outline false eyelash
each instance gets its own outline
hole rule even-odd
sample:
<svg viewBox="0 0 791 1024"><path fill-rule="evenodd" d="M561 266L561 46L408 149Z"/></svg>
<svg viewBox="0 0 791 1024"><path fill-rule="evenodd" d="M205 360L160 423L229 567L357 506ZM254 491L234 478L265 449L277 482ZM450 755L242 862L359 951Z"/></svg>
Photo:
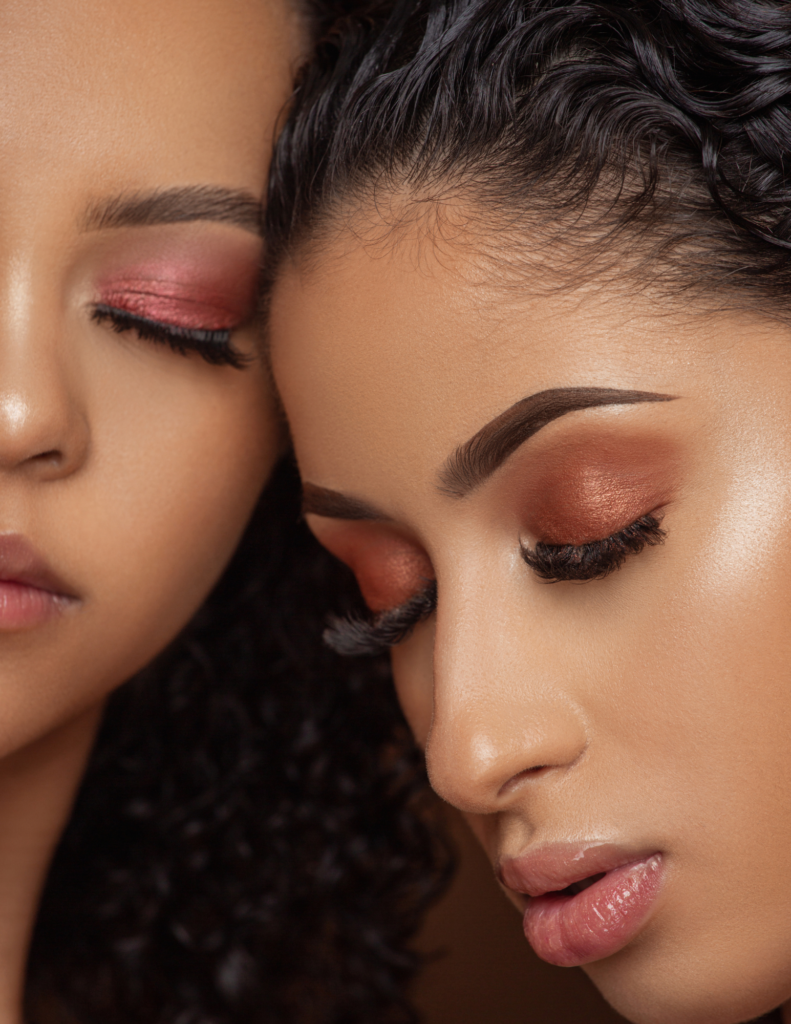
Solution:
<svg viewBox="0 0 791 1024"><path fill-rule="evenodd" d="M628 556L638 554L647 546L663 544L666 535L657 518L649 513L617 533L602 540L578 545L552 545L539 542L533 550L522 546L522 557L529 567L542 579L548 582L573 581L589 581L603 578L620 568Z"/></svg>
<svg viewBox="0 0 791 1024"><path fill-rule="evenodd" d="M108 323L117 334L133 330L140 339L166 345L179 354L185 355L189 352L195 352L212 365L229 365L240 370L250 361L234 348L230 341L231 333L228 329L217 330L189 329L162 323L99 303L93 308L92 319L98 323Z"/></svg>
<svg viewBox="0 0 791 1024"><path fill-rule="evenodd" d="M433 580L428 582L426 587L403 604L393 609L382 612L369 621L353 616L330 618L328 627L323 634L323 642L337 653L347 656L375 655L383 653L407 638L416 625L428 618L435 610L437 602L437 582Z"/></svg>

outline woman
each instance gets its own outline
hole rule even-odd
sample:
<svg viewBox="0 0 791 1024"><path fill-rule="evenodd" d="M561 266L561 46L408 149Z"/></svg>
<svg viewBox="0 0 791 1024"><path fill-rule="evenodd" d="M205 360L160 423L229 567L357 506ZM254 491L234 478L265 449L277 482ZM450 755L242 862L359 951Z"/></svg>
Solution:
<svg viewBox="0 0 791 1024"><path fill-rule="evenodd" d="M0 21L2 55L0 452L0 1021L127 1022L412 1019L402 993L415 965L404 944L433 883L434 853L430 834L404 812L422 786L416 760L378 683L345 673L310 640L322 591L345 585L302 535L292 476L284 468L260 505L259 496L282 448L278 418L260 355L256 289L261 259L261 206L273 132L313 30L305 12L284 2L163 0L49 0L4 6ZM110 702L100 730L107 695L136 675ZM220 579L244 532L240 554Z"/></svg>
<svg viewBox="0 0 791 1024"><path fill-rule="evenodd" d="M773 1012L791 999L791 904L786 883L791 835L789 624L791 617L791 353L788 300L791 271L791 13L785 3L699 0L575 3L558 0L430 0L401 6L386 31L339 39L305 80L281 144L270 195L272 362L295 439L309 524L322 543L355 571L370 616L335 623L327 637L336 648L359 654L391 647L400 702L426 757L433 788L467 815L538 954L556 965L581 965L620 1014L640 1024L734 1024Z"/></svg>

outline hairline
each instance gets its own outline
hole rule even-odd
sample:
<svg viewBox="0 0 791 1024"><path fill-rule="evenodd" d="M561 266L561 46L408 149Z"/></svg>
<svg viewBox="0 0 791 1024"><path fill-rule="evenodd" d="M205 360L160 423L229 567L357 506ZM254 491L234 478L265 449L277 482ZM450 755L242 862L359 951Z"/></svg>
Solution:
<svg viewBox="0 0 791 1024"><path fill-rule="evenodd" d="M487 280L511 298L519 298L529 275L531 282L530 297L536 294L535 283L540 282L538 294L550 296L577 292L588 287L611 289L628 296L644 295L663 304L667 313L693 317L715 315L747 315L785 327L791 326L791 309L759 287L751 291L744 282L716 274L710 279L656 274L657 262L649 248L640 259L622 260L634 238L654 238L654 246L662 247L661 218L652 224L636 218L608 230L606 218L595 216L596 208L613 208L605 191L600 203L587 204L585 210L594 210L594 218L586 228L595 235L567 264L542 258L555 247L560 254L570 251L560 238L578 211L571 207L567 218L561 211L556 218L531 217L531 211L520 211L506 227L492 204L475 197L473 184L450 192L454 199L466 200L467 225L483 225L483 230L473 230L463 248L474 253L479 265L487 266ZM269 264L264 287L265 303L289 264L310 277L359 248L395 251L403 242L434 243L440 216L426 216L427 210L441 211L446 205L443 200L410 194L406 188L388 187L388 196L406 196L401 217L383 218L377 196L386 175L380 175L366 187L359 179L342 188L293 234L286 248ZM554 229L554 237L545 237L532 253L524 241L532 226ZM365 229L378 225L385 229L375 237L365 238ZM391 182L408 178L406 167L400 175L390 172L386 177ZM458 239L442 239L443 244L462 250ZM354 243L338 247L337 241L345 236ZM514 245L503 247L502 238L512 239ZM605 228L595 237L596 226ZM476 244L476 238L492 240Z"/></svg>

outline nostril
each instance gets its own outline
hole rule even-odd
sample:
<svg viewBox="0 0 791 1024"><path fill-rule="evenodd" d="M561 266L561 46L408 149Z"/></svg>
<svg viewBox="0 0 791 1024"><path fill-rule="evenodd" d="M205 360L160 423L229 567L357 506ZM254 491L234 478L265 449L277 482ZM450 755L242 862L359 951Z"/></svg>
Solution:
<svg viewBox="0 0 791 1024"><path fill-rule="evenodd" d="M62 466L64 460L64 453L58 449L50 449L43 452L31 456L27 463L50 469L57 470Z"/></svg>
<svg viewBox="0 0 791 1024"><path fill-rule="evenodd" d="M554 767L558 767L550 764L539 764L520 771L508 780L501 788L500 795L504 794L518 786L520 782L528 778L533 779L541 777L544 774L549 772Z"/></svg>

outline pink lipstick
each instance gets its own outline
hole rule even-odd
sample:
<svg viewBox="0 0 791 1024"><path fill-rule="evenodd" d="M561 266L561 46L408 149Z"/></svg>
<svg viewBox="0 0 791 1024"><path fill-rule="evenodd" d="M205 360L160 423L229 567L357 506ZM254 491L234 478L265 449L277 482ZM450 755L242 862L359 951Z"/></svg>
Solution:
<svg viewBox="0 0 791 1024"><path fill-rule="evenodd" d="M608 957L626 946L643 927L654 906L663 882L664 866L660 852L636 854L610 844L591 846L557 844L502 863L499 874L505 887L529 896L523 923L525 934L535 952L545 961L560 966L578 966Z"/></svg>
<svg viewBox="0 0 791 1024"><path fill-rule="evenodd" d="M18 534L2 534L0 538L0 632L13 632L31 629L62 613L68 605L75 603L77 597L70 589L53 571L25 537Z"/></svg>

